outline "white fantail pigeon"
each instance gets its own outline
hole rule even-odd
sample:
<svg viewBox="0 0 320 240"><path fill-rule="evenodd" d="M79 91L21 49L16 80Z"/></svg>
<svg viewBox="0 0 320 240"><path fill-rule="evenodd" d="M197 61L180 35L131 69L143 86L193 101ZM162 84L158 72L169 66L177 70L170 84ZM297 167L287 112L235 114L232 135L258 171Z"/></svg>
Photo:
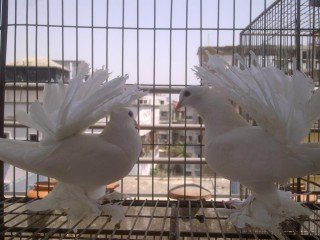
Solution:
<svg viewBox="0 0 320 240"><path fill-rule="evenodd" d="M293 200L290 192L279 191L274 183L285 183L289 178L306 176L320 172L320 143L301 143L314 123L320 116L320 90L314 91L313 80L297 70L291 77L286 75L280 70L274 67L260 67L252 53L253 64L248 68L239 57L243 69L229 65L217 55L210 55L207 64L203 67L196 67L196 74L201 78L203 86L191 86L181 91L178 107L189 106L195 109L203 119L205 127L205 156L208 166L214 171L231 180L240 182L252 191L252 195L243 202L235 204L235 209L228 210L229 219L235 226L242 228L248 225L266 229L272 231L279 236L280 232L279 224L285 220L310 215L311 211ZM251 126L236 112L229 99L238 104L257 122L258 126Z"/></svg>
<svg viewBox="0 0 320 240"><path fill-rule="evenodd" d="M5 162L28 171L55 178L58 182L56 186L46 198L30 203L27 208L34 211L41 211L50 209L67 211L68 220L78 220L84 217L98 215L107 208L116 219L123 217L121 213L114 210L114 205L106 207L102 205L100 199L105 196L106 185L125 177L130 171L138 159L142 146L141 139L136 129L137 125L132 112L124 107L134 100L146 94L134 86L129 87L125 85L127 77L120 77L107 81L108 74L106 70L98 70L88 77L89 68L87 64L80 64L77 75L66 85L61 82L57 84L45 84L43 105L36 101L31 105L29 113L19 112L16 119L21 123L42 132L42 141L34 142L0 139L0 159ZM110 119L101 134L84 134L82 131L110 113Z"/></svg>

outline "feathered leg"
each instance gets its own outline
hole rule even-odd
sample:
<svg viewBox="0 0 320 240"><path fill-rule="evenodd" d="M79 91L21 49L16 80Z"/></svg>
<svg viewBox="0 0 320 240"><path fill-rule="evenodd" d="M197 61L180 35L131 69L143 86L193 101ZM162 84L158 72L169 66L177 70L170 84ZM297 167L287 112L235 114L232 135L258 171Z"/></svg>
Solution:
<svg viewBox="0 0 320 240"><path fill-rule="evenodd" d="M268 230L272 232L278 237L282 237L280 225L283 221L288 220L302 216L308 216L312 213L310 210L302 206L292 199L292 193L278 190L274 184L270 182L264 183L255 183L245 184L248 188L252 189L252 196L250 196L243 202L235 204L235 209L224 212L229 216L228 220L238 228L243 228L248 225Z"/></svg>
<svg viewBox="0 0 320 240"><path fill-rule="evenodd" d="M255 183L243 184L250 189L251 189L253 195L256 200L261 202L263 204L270 215L278 214L282 214L281 210L279 213L279 211L281 208L281 203L277 188L276 188L275 184L271 182L267 182L263 183L264 182L258 182L260 183Z"/></svg>

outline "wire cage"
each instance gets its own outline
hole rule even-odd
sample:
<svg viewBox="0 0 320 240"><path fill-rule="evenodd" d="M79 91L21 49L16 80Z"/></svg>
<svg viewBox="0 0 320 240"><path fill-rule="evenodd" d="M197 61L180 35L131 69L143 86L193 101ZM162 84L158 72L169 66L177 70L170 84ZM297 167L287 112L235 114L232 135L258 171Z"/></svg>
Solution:
<svg viewBox="0 0 320 240"><path fill-rule="evenodd" d="M192 68L207 61L206 51L220 55L231 64L237 64L232 56L237 52L249 62L249 50L254 51L263 66L271 64L291 73L293 57L297 59L298 67L319 83L320 32L319 20L320 2L316 0L261 0L257 1L249 0L104 0L1 0L0 90L2 96L0 105L2 137L18 140L37 141L42 137L40 133L17 122L16 115L18 111L28 111L30 104L36 100L42 101L44 84L54 84L61 79L67 84L81 62L89 63L92 71L105 66L114 76L129 74L129 84L137 84L149 94L130 105L140 126L140 135L143 141L143 149L137 163L128 176L107 186L107 191L118 191L132 198L121 203L125 211L125 220L116 224L107 214L69 224L64 213L54 212L33 213L26 210L25 205L46 195L55 186L55 180L16 168L1 162L0 176L3 184L0 184L1 200L0 239L211 239L243 238L248 239L276 239L270 232L249 228L241 230L226 223L226 218L218 213L219 208L229 208L228 201L232 199L242 199L247 196L247 190L239 183L224 179L207 167L203 152L204 143L203 138L205 128L199 116L191 109L175 110L180 90L189 85L198 85L200 81L194 76ZM313 210L313 215L308 219L298 219L284 223L283 234L290 238L319 239L319 207L317 203L319 190L319 177L315 175L290 180L286 188L296 193L311 193L297 198ZM85 131L89 134L99 134L108 120L102 119ZM305 141L318 142L320 137L317 123Z"/></svg>
<svg viewBox="0 0 320 240"><path fill-rule="evenodd" d="M278 1L274 3L259 16L240 33L241 49L242 55L247 55L251 49L260 57L261 65L265 66L270 65L276 66L289 74L292 73L292 59L296 58L297 68L313 78L316 83L319 84L319 27L319 2L311 0L305 1Z"/></svg>

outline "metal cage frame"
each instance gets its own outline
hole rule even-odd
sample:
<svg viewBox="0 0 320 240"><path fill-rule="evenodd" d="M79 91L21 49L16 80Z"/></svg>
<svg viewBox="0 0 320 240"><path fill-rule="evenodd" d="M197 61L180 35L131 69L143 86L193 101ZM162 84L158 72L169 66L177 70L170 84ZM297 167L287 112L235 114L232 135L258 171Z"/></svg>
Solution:
<svg viewBox="0 0 320 240"><path fill-rule="evenodd" d="M199 239L277 239L272 233L248 227L242 231L226 223L226 218L220 214L219 210L230 207L228 200L235 198L240 200L247 195L247 190L237 184L238 193L232 193L233 183L227 182L219 189L220 177L207 169L203 153L204 143L202 139L204 127L201 121L187 110L175 114L173 102L181 89L188 85L198 84L190 75L189 67L191 54L188 48L195 36L198 40L197 50L193 48L198 64L202 64L206 59L204 50L223 55L233 64L237 64L232 57L237 52L250 62L248 51L253 50L263 66L271 63L290 73L291 58L296 57L298 64L298 68L314 78L319 85L318 46L314 39L320 28L318 0L277 0L267 8L267 0L261 0L263 6L261 14L254 18L252 0L246 1L249 11L248 26L241 26L236 22L237 0L227 1L232 15L229 25L222 24L223 15L220 11L224 3L220 0L214 1L212 24L204 22L205 7L212 2L204 0L184 0L181 22L175 23L174 17L177 1L167 0L167 24L158 23L160 7L156 0L152 1L150 23L142 21L140 15L142 0L135 0L135 9L128 9L126 0L122 0L118 24L112 25L109 18L112 0L105 0L106 19L102 25L96 24L94 15L96 7L94 1L86 1L91 3L89 22L80 24L81 17L78 10L83 0L74 0L75 12L75 21L70 23L66 17L66 0L56 1L59 6L58 20L52 22L51 1L45 0L45 18L40 19L39 1L0 0L0 28L0 137L5 137L5 129L13 129L11 138L18 139L18 132L22 129L26 133L25 140L39 140L39 133L26 128L15 121L16 106L21 103L15 99L18 92L26 102L26 107L35 99L41 99L43 83L40 76L48 75L48 82L58 74L64 81L68 80L65 63L72 64L67 58L67 35L69 30L74 33L75 49L74 59L77 63L83 60L80 54L82 31L89 35L90 41L89 52L92 69L98 65L95 60L97 53L94 42L98 38L96 32L102 31L106 45L104 61L109 67L109 42L111 34L119 34L119 57L117 71L123 75L126 70L124 66L130 65L124 57L127 48L133 47L136 51L133 58L137 70L134 74L141 88L149 91L150 99L146 99L145 104L154 109L157 104L160 115L161 109L170 116L162 115L159 121L155 120L156 113L152 112L152 120L145 124L139 115L140 131L151 132L151 138L143 146L151 149L151 154L140 157L133 183L125 179L119 182L118 188L125 193L132 188L132 198L121 202L125 212L125 221L116 224L107 214L69 224L65 214L56 212L33 213L25 210L25 204L36 199L30 199L27 195L29 184L26 179L24 192L19 193L14 182L11 196L6 193L4 164L0 161L0 235L0 239ZM286 222L282 227L283 236L292 239L320 239L320 206L314 201L305 204L314 212L310 219L296 219ZM304 198L298 195L297 200L308 201L319 194L318 176L308 176L304 178L291 180L292 191L299 193L311 192ZM152 63L151 80L145 83L139 70L143 65L141 39L147 36L152 47L152 55L148 60ZM167 41L167 62L166 67L168 80L163 83L159 82L158 64L162 46L157 36L165 33ZM174 165L182 168L178 183L184 187L184 193L180 199L171 199L169 195L171 188L175 186L171 169ZM54 63L62 65L53 70L51 60L53 40L51 40L52 32L57 33L60 44L61 58ZM37 47L45 30L45 52L48 58L43 64L40 59L31 60L31 54L40 55L41 49ZM189 200L186 195L187 187L190 182L200 187L198 200ZM25 48L26 62L24 66L18 64L19 35L25 40ZM183 42L182 56L176 56L174 41L176 34L180 36ZM207 182L214 186L209 200L201 200ZM149 177L142 177L140 166L148 163L151 167ZM174 69L182 59L181 81L176 81ZM319 141L319 128L316 124L313 130L314 134L309 136L308 141ZM188 177L187 168L193 164L198 167L196 176ZM89 128L87 132L96 133L102 129L105 121ZM160 93L168 99L167 107L161 106L162 99L157 103L155 99ZM12 103L13 115L8 118L4 109L7 102ZM135 12L134 23L129 23L125 18L127 11ZM161 175L156 175L156 165L167 164ZM127 46L125 40L134 31L134 44ZM188 146L197 148L197 156L188 156ZM19 67L24 67L26 75L22 82L20 78ZM155 148L165 150L166 156L155 155ZM224 46L221 38L225 32L230 45ZM215 34L214 44L209 44L209 34ZM145 106L137 102L135 108L137 113ZM146 182L151 182L151 186L145 191L141 186ZM170 156L172 149L179 150L181 155ZM162 187L156 186L158 179L166 180ZM13 63L8 64L8 51L12 55ZM226 193L219 193L225 186L230 190ZM155 132L159 132L159 141L155 141ZM12 71L12 79L8 80L8 71ZM197 24L193 25L189 17L196 20ZM34 2L34 13L29 9ZM195 137L199 137L195 142L189 141ZM190 13L197 11L196 18ZM37 183L41 180L40 176L36 176ZM306 50L302 44L308 42ZM204 44L207 35L208 45ZM188 134L194 130L196 135ZM48 178L48 190L51 183ZM8 43L8 38L14 41ZM36 195L40 197L38 189Z"/></svg>

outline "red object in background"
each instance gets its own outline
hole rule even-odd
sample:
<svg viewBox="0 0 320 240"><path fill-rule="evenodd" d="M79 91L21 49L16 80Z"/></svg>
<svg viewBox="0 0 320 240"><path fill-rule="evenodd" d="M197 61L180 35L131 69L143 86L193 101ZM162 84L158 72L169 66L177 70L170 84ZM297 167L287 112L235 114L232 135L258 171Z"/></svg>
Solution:
<svg viewBox="0 0 320 240"><path fill-rule="evenodd" d="M49 192L55 187L56 183L56 181L52 180L50 181L43 181L35 183L32 189L27 192L27 197L30 198L43 198L48 195ZM106 190L110 192L115 191L113 190L119 186L119 184L117 183L111 183L106 186Z"/></svg>

